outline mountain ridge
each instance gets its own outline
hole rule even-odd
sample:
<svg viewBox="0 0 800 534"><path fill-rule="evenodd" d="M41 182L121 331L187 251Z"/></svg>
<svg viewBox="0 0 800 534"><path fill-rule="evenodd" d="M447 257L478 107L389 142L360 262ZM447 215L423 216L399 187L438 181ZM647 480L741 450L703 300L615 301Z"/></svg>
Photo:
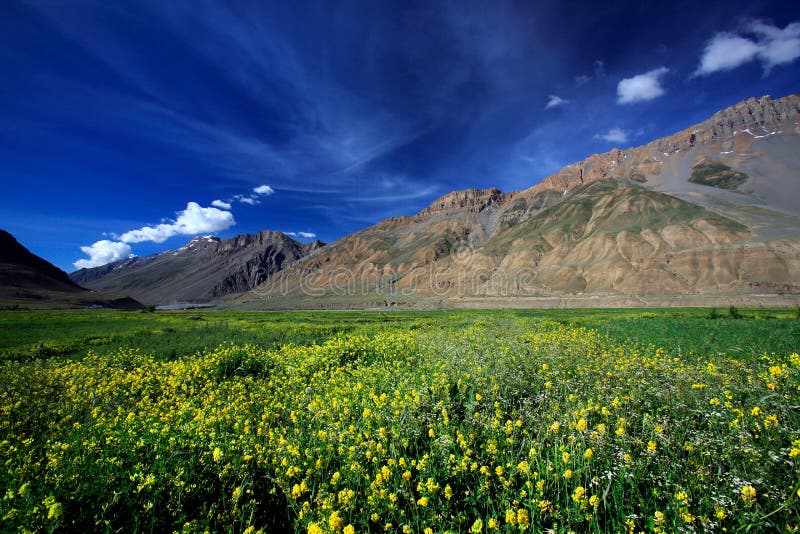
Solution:
<svg viewBox="0 0 800 534"><path fill-rule="evenodd" d="M447 305L457 305L465 298L479 299L490 294L459 288L459 278L481 272L512 279L528 268L539 284L531 284L531 293L543 297L564 298L585 292L614 298L643 295L685 296L708 294L731 297L754 288L776 294L799 293L796 281L800 275L798 253L800 190L796 181L800 143L800 95L792 95L775 100L768 96L745 100L712 115L709 119L641 146L595 154L567 166L527 189L505 193L496 188L459 190L445 194L414 215L388 219L335 241L313 258L304 259L291 269L274 274L276 278L239 299L238 303L258 307L267 299L272 307L282 299L290 306L298 302L313 306L315 302L349 305L379 305L415 294L407 303L440 301ZM553 244L570 241L567 219L553 223L560 235L547 234L549 252L535 249L525 240L508 242L502 259L490 254L498 241L510 239L508 232L579 194L586 203L608 201L610 187L672 212L672 217L679 219L689 212L695 215L678 225L666 217L662 228L613 231L611 235L587 235L581 250L596 250L597 258L584 257L583 274L593 270L586 267L595 260L594 270L615 272L637 283L588 282L554 283L576 275L568 267L547 270L549 253L564 261L571 259L566 249ZM743 176L745 181L729 190L691 181L702 165ZM613 237L657 256L645 270L622 252L604 264ZM418 273L438 281L421 287L410 280ZM585 187L606 180L603 198L592 196L600 193ZM633 210L631 218L647 219L647 213ZM399 287L409 290L405 293L386 289ZM509 298L521 288L510 287Z"/></svg>
<svg viewBox="0 0 800 534"><path fill-rule="evenodd" d="M637 147L595 154L566 166L527 189L505 192L495 188L457 190L443 195L415 214L387 219L325 245L290 245L285 235L268 231L227 239L200 236L178 250L71 274L73 279L87 285L127 291L163 303L165 298L221 299L223 306L259 308L319 306L368 307L399 303L410 306L453 306L524 302L562 302L601 297L606 302L669 302L675 298L700 302L704 296L741 300L761 295L792 298L800 293L800 110L800 96L795 94L778 99L767 96L741 101L688 128ZM225 276L199 276L176 264L191 248ZM165 255L175 258L171 274L159 278L148 275L146 267ZM289 254L237 255L234 250L253 250L266 244Z"/></svg>
<svg viewBox="0 0 800 534"><path fill-rule="evenodd" d="M72 280L93 289L119 291L151 304L197 303L212 301L232 293L239 293L252 289L272 273L325 245L318 240L305 245L280 232L266 230L252 234L241 234L231 238L221 239L215 236L197 236L178 249L151 255L120 260L103 266L79 270L69 274Z"/></svg>

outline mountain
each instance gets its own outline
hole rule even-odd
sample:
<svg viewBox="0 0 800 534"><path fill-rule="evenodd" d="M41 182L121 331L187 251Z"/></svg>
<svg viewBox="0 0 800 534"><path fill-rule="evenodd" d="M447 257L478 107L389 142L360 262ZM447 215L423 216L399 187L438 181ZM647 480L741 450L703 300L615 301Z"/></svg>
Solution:
<svg viewBox="0 0 800 534"><path fill-rule="evenodd" d="M774 100L768 96L742 101L683 131L639 147L597 154L568 166L527 190L505 193L497 189L474 189L447 194L416 215L389 219L345 237L279 271L229 305L239 307L438 306L635 305L704 305L716 303L757 304L794 304L800 297L800 96L792 95Z"/></svg>
<svg viewBox="0 0 800 534"><path fill-rule="evenodd" d="M319 241L304 245L279 232L264 231L256 234L248 234L222 240L214 236L197 237L181 248L153 255L122 260L99 267L78 270L70 275L72 281L91 289L124 293L148 304L205 303L233 293L242 293L254 288L274 273L292 264L323 246Z"/></svg>
<svg viewBox="0 0 800 534"><path fill-rule="evenodd" d="M87 307L93 305L100 305L105 307L129 309L142 308L141 304L130 298L100 293L93 293L73 282L65 272L32 253L22 245L8 232L0 229L0 301L4 307L31 307L42 308Z"/></svg>

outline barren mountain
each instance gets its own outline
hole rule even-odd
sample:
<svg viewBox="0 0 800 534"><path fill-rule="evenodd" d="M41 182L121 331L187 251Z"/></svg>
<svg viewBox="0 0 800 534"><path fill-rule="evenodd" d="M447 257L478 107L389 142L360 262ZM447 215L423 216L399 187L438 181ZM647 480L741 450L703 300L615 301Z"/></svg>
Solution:
<svg viewBox="0 0 800 534"><path fill-rule="evenodd" d="M110 294L93 293L74 283L66 273L45 260L33 254L23 246L8 232L0 230L0 301L4 306L15 307L57 308L68 307L87 307L93 305L125 309L142 308L141 304L132 299Z"/></svg>
<svg viewBox="0 0 800 534"><path fill-rule="evenodd" d="M496 189L456 191L442 197L416 215L390 219L345 237L273 275L232 305L254 307L409 305L489 305L683 303L727 302L748 303L791 303L800 293L800 95L773 100L768 96L741 102L688 129L639 147L598 154L568 166L529 189L506 194Z"/></svg>
<svg viewBox="0 0 800 534"><path fill-rule="evenodd" d="M322 246L319 241L304 245L279 232L263 231L256 234L246 234L223 240L213 236L196 237L179 249L158 254L121 260L100 267L79 270L70 275L73 281L91 289L113 291L130 295L147 304L204 303L234 293L241 293L254 288L274 273L290 265Z"/></svg>

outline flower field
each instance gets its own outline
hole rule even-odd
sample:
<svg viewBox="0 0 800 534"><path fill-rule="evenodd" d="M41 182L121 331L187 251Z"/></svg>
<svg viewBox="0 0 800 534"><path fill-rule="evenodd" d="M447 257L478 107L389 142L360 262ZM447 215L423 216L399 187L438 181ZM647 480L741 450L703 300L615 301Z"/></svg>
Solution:
<svg viewBox="0 0 800 534"><path fill-rule="evenodd" d="M697 353L609 335L604 331L539 317L486 313L454 317L430 315L402 323L375 320L360 328L305 343L281 340L268 344L225 344L195 353L165 357L132 347L62 357L6 359L0 362L0 482L0 531L290 532L331 533L380 532L795 532L800 523L800 339L795 350Z"/></svg>

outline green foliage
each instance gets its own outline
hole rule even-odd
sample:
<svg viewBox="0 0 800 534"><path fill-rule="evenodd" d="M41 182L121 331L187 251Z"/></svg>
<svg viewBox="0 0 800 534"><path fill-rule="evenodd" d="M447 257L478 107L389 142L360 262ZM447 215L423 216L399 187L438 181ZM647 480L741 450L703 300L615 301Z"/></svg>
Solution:
<svg viewBox="0 0 800 534"><path fill-rule="evenodd" d="M731 190L735 190L748 179L747 174L732 169L727 165L717 162L695 165L692 170L692 174L689 180L690 182L708 186Z"/></svg>

